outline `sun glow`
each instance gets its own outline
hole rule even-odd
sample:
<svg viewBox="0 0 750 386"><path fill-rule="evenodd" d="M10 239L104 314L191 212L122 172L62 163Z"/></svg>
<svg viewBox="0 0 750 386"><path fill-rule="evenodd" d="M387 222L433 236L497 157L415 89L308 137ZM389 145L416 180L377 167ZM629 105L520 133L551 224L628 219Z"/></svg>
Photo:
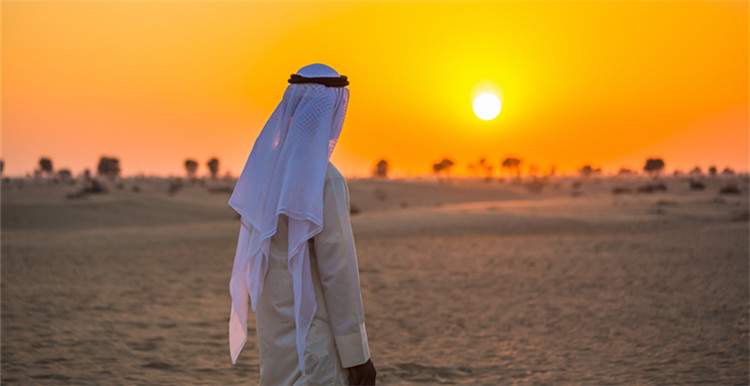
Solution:
<svg viewBox="0 0 750 386"><path fill-rule="evenodd" d="M500 100L496 95L489 93L483 93L475 98L473 104L473 111L478 118L488 121L493 119L499 115L502 106Z"/></svg>

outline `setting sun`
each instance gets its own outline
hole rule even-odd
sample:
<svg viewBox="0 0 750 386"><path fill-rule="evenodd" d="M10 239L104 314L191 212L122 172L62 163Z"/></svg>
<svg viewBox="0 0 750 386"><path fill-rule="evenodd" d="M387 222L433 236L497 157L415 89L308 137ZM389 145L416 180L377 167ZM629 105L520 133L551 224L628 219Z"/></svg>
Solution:
<svg viewBox="0 0 750 386"><path fill-rule="evenodd" d="M501 110L501 103L497 96L493 94L489 93L484 93L475 98L473 104L473 110L477 117L483 120L491 120L498 116Z"/></svg>

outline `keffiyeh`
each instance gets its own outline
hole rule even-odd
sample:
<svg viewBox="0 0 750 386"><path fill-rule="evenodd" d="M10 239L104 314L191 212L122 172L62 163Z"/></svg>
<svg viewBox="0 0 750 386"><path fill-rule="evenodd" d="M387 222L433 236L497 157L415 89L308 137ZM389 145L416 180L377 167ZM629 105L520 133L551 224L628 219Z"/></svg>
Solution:
<svg viewBox="0 0 750 386"><path fill-rule="evenodd" d="M248 295L254 312L262 292L267 269L271 237L276 233L279 215L283 214L289 217L288 268L293 280L296 339L300 370L305 374L303 358L307 334L317 308L312 281L308 241L323 229L323 189L328 162L339 137L348 105L349 90L335 82L329 87L322 79L339 78L339 73L324 64L312 64L302 68L295 75L306 79L302 82L290 82L280 102L258 136L228 204L241 215L241 225L230 285L232 304L229 325L229 339L231 359L235 363L247 339ZM321 78L321 82L316 82L314 78Z"/></svg>

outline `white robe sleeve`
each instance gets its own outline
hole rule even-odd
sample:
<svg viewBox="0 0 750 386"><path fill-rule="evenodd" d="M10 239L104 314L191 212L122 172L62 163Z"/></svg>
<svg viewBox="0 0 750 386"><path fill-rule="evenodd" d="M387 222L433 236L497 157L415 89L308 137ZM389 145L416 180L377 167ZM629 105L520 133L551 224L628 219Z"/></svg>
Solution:
<svg viewBox="0 0 750 386"><path fill-rule="evenodd" d="M337 349L343 368L351 367L365 363L371 358L367 339L355 247L349 214L349 197L346 182L343 178L333 178L326 181L326 188L324 192L324 218L323 231L314 237L314 246L320 278Z"/></svg>

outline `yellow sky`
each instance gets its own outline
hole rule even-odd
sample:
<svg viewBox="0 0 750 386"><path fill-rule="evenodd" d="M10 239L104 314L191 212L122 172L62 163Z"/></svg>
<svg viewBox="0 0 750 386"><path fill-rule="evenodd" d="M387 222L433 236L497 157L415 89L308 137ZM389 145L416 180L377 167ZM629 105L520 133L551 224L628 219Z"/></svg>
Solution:
<svg viewBox="0 0 750 386"><path fill-rule="evenodd" d="M350 78L351 99L345 125L332 161L347 175L367 175L379 157L387 157L397 173L428 174L431 164L448 155L457 162L456 172L464 172L466 164L484 155L497 165L506 156L515 155L545 171L554 163L559 171L572 171L588 162L612 172L620 167L641 168L646 157L663 156L668 170L712 165L748 171L749 126L748 89L748 1L666 1L330 2L104 1L2 1L2 154L8 174L23 174L34 169L40 156L51 156L56 168L94 169L100 155L119 156L124 174L182 174L185 157L197 158L204 173L207 158L219 156L222 172L239 173L259 131L283 94L289 75L308 63L324 62ZM503 112L493 121L480 121L471 110L471 96L490 89L503 94Z"/></svg>

